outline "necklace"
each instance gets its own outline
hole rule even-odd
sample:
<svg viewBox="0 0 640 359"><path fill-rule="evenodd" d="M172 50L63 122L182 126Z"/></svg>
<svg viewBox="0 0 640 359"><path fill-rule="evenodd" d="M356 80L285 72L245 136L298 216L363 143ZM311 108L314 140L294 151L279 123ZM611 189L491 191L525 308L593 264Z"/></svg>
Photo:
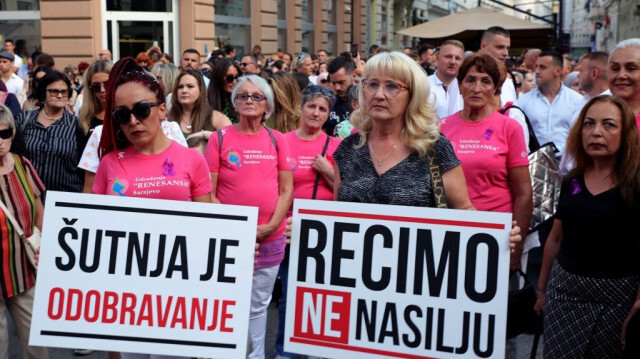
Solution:
<svg viewBox="0 0 640 359"><path fill-rule="evenodd" d="M377 162L378 167L380 167L382 166L382 162L389 157L398 146L396 143L389 152L381 159L380 159L376 156L371 144L372 143L369 143L369 147L374 158Z"/></svg>
<svg viewBox="0 0 640 359"><path fill-rule="evenodd" d="M62 116L62 115L58 117L49 117L46 115L46 111L43 109L41 112L44 118L50 121L55 121L61 118Z"/></svg>
<svg viewBox="0 0 640 359"><path fill-rule="evenodd" d="M186 124L186 128L189 130L193 129L192 128L191 122L187 122L187 121L183 119L182 121Z"/></svg>

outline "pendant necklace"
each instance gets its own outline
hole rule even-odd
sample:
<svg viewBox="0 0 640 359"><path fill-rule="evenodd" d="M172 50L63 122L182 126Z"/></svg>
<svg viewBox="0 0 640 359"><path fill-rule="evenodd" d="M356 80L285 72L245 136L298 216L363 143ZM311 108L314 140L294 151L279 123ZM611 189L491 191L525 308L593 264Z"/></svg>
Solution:
<svg viewBox="0 0 640 359"><path fill-rule="evenodd" d="M389 157L398 146L396 143L389 152L381 159L380 159L376 156L371 144L372 143L369 143L369 147L374 158L377 162L378 167L382 167L382 162Z"/></svg>
<svg viewBox="0 0 640 359"><path fill-rule="evenodd" d="M187 121L183 119L182 121L186 124L186 126L187 130L191 130L192 128L191 122L187 122Z"/></svg>

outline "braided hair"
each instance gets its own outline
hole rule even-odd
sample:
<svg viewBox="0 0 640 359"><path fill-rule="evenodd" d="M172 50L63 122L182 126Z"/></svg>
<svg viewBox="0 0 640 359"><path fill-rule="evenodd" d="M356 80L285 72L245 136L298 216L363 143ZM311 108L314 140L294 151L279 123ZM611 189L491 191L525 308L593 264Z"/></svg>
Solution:
<svg viewBox="0 0 640 359"><path fill-rule="evenodd" d="M132 57L125 57L116 62L111 71L107 83L105 106L105 114L103 124L103 129L99 147L99 157L102 158L115 149L122 149L128 147L131 143L123 136L118 136L116 131L120 130L119 126L114 124L112 114L115 109L115 93L118 87L126 83L132 82L141 84L155 94L157 103L165 103L165 98L164 91L155 77L150 73L138 66Z"/></svg>

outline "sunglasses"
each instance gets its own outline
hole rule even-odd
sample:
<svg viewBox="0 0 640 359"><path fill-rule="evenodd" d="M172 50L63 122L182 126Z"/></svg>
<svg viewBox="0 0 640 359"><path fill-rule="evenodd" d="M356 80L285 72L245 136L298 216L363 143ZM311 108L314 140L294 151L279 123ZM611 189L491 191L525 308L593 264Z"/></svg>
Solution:
<svg viewBox="0 0 640 359"><path fill-rule="evenodd" d="M245 93L241 94L238 94L236 97L237 100L245 102L251 97L252 101L258 103L264 101L266 98L266 96L258 94L254 94L250 95Z"/></svg>
<svg viewBox="0 0 640 359"><path fill-rule="evenodd" d="M67 97L68 95L68 90L66 89L47 89L48 94L53 97L57 97L60 95L62 95L62 97Z"/></svg>
<svg viewBox="0 0 640 359"><path fill-rule="evenodd" d="M10 139L13 135L13 129L9 128L8 129L0 130L0 139L7 140L5 139Z"/></svg>
<svg viewBox="0 0 640 359"><path fill-rule="evenodd" d="M231 75L227 75L226 74L225 79L228 83L231 83L237 80L240 76L238 75L235 76Z"/></svg>
<svg viewBox="0 0 640 359"><path fill-rule="evenodd" d="M328 98L334 98L335 94L330 90L325 87L320 86L316 85L311 85L309 86L303 90L302 94L307 94L320 93L324 96Z"/></svg>
<svg viewBox="0 0 640 359"><path fill-rule="evenodd" d="M104 82L96 82L92 83L90 87L92 91L96 93L101 92L101 89L104 88L106 92L106 87L107 81Z"/></svg>
<svg viewBox="0 0 640 359"><path fill-rule="evenodd" d="M121 107L115 110L112 114L113 120L115 124L122 125L129 123L130 121L131 114L140 121L144 120L149 117L151 111L151 107L158 106L162 103L156 102L152 102L140 101L133 105L132 109L130 110L124 107Z"/></svg>
<svg viewBox="0 0 640 359"><path fill-rule="evenodd" d="M324 84L328 84L329 82L330 81L326 79L322 79L321 78L320 83Z"/></svg>
<svg viewBox="0 0 640 359"><path fill-rule="evenodd" d="M241 62L239 65L239 66L244 67L249 66L247 65L255 64L251 62Z"/></svg>

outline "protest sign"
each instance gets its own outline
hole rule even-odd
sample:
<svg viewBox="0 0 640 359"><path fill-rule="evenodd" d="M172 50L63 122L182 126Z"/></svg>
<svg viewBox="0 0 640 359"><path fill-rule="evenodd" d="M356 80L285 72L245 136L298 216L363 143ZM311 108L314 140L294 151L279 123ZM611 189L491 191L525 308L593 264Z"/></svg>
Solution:
<svg viewBox="0 0 640 359"><path fill-rule="evenodd" d="M294 205L284 351L328 358L504 358L509 266L509 234L511 226L511 214L336 202L296 200Z"/></svg>
<svg viewBox="0 0 640 359"><path fill-rule="evenodd" d="M245 358L246 349L258 208L174 201L53 192L48 192L30 338L31 345L105 350L140 353L206 357Z"/></svg>

